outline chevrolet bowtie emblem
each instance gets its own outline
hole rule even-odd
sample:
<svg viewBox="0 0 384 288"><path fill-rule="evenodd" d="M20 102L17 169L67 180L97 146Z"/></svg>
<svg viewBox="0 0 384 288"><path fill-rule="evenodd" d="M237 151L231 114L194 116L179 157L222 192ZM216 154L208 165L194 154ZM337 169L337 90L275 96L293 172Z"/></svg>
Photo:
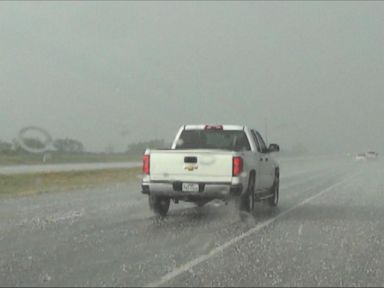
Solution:
<svg viewBox="0 0 384 288"><path fill-rule="evenodd" d="M196 164L185 164L184 169L190 171L192 171L198 168L198 165Z"/></svg>

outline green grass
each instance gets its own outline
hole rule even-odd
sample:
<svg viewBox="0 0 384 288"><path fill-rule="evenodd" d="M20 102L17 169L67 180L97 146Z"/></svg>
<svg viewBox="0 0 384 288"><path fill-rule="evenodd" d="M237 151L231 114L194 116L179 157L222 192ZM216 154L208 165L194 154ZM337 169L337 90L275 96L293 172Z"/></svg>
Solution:
<svg viewBox="0 0 384 288"><path fill-rule="evenodd" d="M0 165L11 165L34 164L48 164L71 163L81 163L104 162L119 162L140 161L142 156L143 155L131 155L124 153L115 153L111 154L97 153L66 153L50 152L51 157L47 158L46 162L43 163L43 154L15 153L11 153L7 154L3 153L0 154Z"/></svg>
<svg viewBox="0 0 384 288"><path fill-rule="evenodd" d="M134 168L123 168L88 171L80 171L41 173L10 175L0 175L0 198L6 198L20 196L33 195L50 192L65 191L90 187L103 186L114 183L131 182L137 180L137 176L141 173L141 167L136 167Z"/></svg>

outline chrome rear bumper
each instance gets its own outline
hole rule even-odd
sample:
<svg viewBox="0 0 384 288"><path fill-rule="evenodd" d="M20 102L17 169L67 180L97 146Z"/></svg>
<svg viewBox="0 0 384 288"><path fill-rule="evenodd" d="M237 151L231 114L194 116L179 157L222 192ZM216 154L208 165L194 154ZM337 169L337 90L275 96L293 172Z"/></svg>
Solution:
<svg viewBox="0 0 384 288"><path fill-rule="evenodd" d="M199 183L199 191L195 192L185 192L181 190L181 182L164 182L156 183L151 182L147 183L142 183L142 194L152 194L160 196L165 196L176 199L191 198L196 198L225 199L233 195L241 195L243 188L241 184L234 185L230 183Z"/></svg>

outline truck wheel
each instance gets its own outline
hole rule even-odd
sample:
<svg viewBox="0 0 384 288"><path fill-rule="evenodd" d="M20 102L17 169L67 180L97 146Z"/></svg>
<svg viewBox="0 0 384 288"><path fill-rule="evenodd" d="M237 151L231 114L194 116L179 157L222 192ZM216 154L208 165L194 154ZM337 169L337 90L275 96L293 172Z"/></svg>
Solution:
<svg viewBox="0 0 384 288"><path fill-rule="evenodd" d="M240 211L248 212L252 212L254 210L255 200L254 189L255 191L255 178L254 174L251 174L250 178L249 176L249 181L248 185L247 190L245 193L241 194L240 199Z"/></svg>
<svg viewBox="0 0 384 288"><path fill-rule="evenodd" d="M164 217L167 213L169 209L170 205L170 198L166 197L161 197L154 195L149 195L149 205L156 215Z"/></svg>
<svg viewBox="0 0 384 288"><path fill-rule="evenodd" d="M267 202L270 207L276 207L278 205L279 197L279 178L277 177L275 177L274 183L272 187L271 188L271 194L273 195L272 197L267 199Z"/></svg>

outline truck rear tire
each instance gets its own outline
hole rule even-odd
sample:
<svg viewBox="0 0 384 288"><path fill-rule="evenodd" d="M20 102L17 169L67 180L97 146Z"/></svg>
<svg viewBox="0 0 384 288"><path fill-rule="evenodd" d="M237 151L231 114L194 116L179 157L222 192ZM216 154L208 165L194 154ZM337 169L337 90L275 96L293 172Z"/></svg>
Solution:
<svg viewBox="0 0 384 288"><path fill-rule="evenodd" d="M278 205L279 197L279 178L277 177L275 177L274 183L272 187L271 188L271 193L273 196L267 199L267 202L268 206L272 207L276 207Z"/></svg>
<svg viewBox="0 0 384 288"><path fill-rule="evenodd" d="M158 216L159 216L163 217L167 215L170 205L170 198L166 197L161 197L154 195L149 195L149 205L152 211Z"/></svg>
<svg viewBox="0 0 384 288"><path fill-rule="evenodd" d="M247 191L246 191L240 195L240 199L239 203L240 207L239 206L240 211L248 212L249 213L253 211L254 210L255 200L254 189L255 191L255 175L253 174L251 174L249 178L249 182L248 184Z"/></svg>

